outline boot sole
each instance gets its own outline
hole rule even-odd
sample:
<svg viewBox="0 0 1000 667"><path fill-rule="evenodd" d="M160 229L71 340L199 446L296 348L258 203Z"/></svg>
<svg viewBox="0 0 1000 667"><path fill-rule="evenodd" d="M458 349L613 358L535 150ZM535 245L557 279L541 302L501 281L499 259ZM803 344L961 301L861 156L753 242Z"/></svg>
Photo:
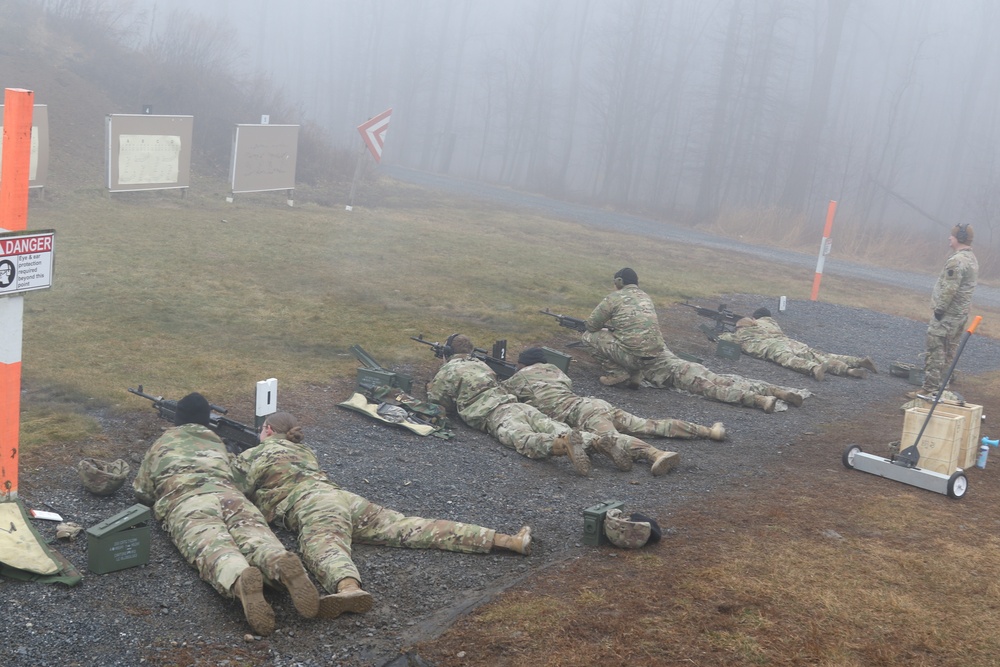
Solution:
<svg viewBox="0 0 1000 667"><path fill-rule="evenodd" d="M591 462L584 448L582 436L577 432L573 432L570 436L567 446L567 454L576 472L582 476L588 476L591 470Z"/></svg>
<svg viewBox="0 0 1000 667"><path fill-rule="evenodd" d="M262 636L268 636L274 631L275 623L274 611L263 596L263 576L257 567L251 567L243 571L238 580L238 596L243 608L245 617L255 634Z"/></svg>
<svg viewBox="0 0 1000 667"><path fill-rule="evenodd" d="M344 613L365 613L371 610L373 606L373 597L367 592L360 589L348 592L334 594L321 597L319 601L317 618L324 619L335 619Z"/></svg>
<svg viewBox="0 0 1000 667"><path fill-rule="evenodd" d="M282 557L278 565L281 583L287 588L297 612L304 618L312 618L317 615L319 607L319 595L318 591L311 581L299 558L292 553Z"/></svg>
<svg viewBox="0 0 1000 667"><path fill-rule="evenodd" d="M665 456L660 457L651 467L651 471L654 476L661 476L676 468L680 461L680 455L676 452L667 452Z"/></svg>

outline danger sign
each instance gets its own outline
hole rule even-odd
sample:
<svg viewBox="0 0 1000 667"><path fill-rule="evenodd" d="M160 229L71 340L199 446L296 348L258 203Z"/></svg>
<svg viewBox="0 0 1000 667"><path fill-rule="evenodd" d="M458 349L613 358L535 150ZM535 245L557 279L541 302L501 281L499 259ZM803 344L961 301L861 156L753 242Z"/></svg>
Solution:
<svg viewBox="0 0 1000 667"><path fill-rule="evenodd" d="M18 232L0 233L0 296L4 296L51 287L53 264L54 242L54 230L38 232Z"/></svg>
<svg viewBox="0 0 1000 667"><path fill-rule="evenodd" d="M370 152L374 158L376 162L380 162L385 138L391 116L392 110L391 108L365 122L357 128Z"/></svg>

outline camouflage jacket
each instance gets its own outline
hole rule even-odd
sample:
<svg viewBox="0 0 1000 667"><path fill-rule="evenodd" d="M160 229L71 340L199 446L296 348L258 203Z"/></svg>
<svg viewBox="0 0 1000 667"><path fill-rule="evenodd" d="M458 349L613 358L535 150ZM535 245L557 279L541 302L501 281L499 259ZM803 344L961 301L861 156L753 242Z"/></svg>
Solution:
<svg viewBox="0 0 1000 667"><path fill-rule="evenodd" d="M153 506L155 517L162 522L177 503L191 496L237 489L230 464L233 456L227 452L225 445L213 431L199 424L187 424L168 429L150 448L143 459L133 483L133 488L136 498L144 504Z"/></svg>
<svg viewBox="0 0 1000 667"><path fill-rule="evenodd" d="M279 434L274 434L258 445L242 452L233 462L237 480L241 489L254 503L269 521L281 520L288 508L295 504L302 496L320 487L340 488L326 477L314 453L306 444L289 442Z"/></svg>
<svg viewBox="0 0 1000 667"><path fill-rule="evenodd" d="M978 275L978 262L971 249L964 248L954 252L948 259L933 289L932 296L932 310L943 310L946 317L964 317L968 315Z"/></svg>
<svg viewBox="0 0 1000 667"><path fill-rule="evenodd" d="M614 328L613 334L627 352L639 357L652 357L657 355L663 350L664 342L653 303L649 296L635 285L628 285L606 296L585 321L587 331L595 332L604 327Z"/></svg>
<svg viewBox="0 0 1000 667"><path fill-rule="evenodd" d="M743 318L737 323L735 332L728 332L718 335L718 339L738 343L745 353L762 358L769 358L773 355L783 351L788 351L799 354L809 353L808 345L790 338L784 334L777 322L771 317Z"/></svg>
<svg viewBox="0 0 1000 667"><path fill-rule="evenodd" d="M487 417L500 405L517 402L517 397L510 394L498 385L495 372L483 362L468 355L454 357L442 366L429 384L427 390L428 400L458 414L468 426L485 432Z"/></svg>
<svg viewBox="0 0 1000 667"><path fill-rule="evenodd" d="M555 420L566 422L568 416L582 399L573 392L571 379L555 365L544 363L538 363L519 369L513 376L502 382L501 386L515 396L519 401L528 403Z"/></svg>

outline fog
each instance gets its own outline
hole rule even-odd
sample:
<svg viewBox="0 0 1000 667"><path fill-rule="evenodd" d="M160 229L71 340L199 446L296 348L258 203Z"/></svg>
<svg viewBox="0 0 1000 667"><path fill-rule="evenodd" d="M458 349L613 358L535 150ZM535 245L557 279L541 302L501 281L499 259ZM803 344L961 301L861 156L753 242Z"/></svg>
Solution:
<svg viewBox="0 0 1000 667"><path fill-rule="evenodd" d="M239 68L267 73L303 116L327 129L339 145L361 148L357 125L388 108L394 109L383 153L384 162L695 221L747 211L780 210L821 221L829 199L839 201L838 215L875 228L888 223L926 231L971 221L986 242L1000 203L997 106L1000 101L1000 42L991 33L1000 22L1000 4L992 0L472 0L144 0L152 19L151 34L179 9L231 26L239 37Z"/></svg>

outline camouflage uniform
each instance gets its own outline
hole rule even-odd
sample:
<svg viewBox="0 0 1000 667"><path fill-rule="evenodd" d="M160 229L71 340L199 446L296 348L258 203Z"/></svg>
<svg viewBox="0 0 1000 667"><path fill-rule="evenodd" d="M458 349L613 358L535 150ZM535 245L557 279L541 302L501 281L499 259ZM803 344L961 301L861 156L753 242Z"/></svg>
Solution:
<svg viewBox="0 0 1000 667"><path fill-rule="evenodd" d="M212 430L199 424L187 424L169 429L151 446L140 465L133 487L137 500L153 507L154 514L187 561L199 571L200 576L224 596L231 597L233 584L244 570L252 565L260 569L265 578L272 584L279 580L278 560L288 553L269 527L261 512L249 502L234 482L230 456L224 444Z"/></svg>
<svg viewBox="0 0 1000 667"><path fill-rule="evenodd" d="M661 353L644 373L644 379L655 387L662 388L673 388L722 402L754 407L758 396L779 396L780 391L788 391L801 395L801 391L746 378L731 374L716 374L701 364L683 360L664 347Z"/></svg>
<svg viewBox="0 0 1000 667"><path fill-rule="evenodd" d="M738 344L743 352L754 357L776 363L784 367L806 375L815 375L816 369L826 363L825 372L841 376L846 376L851 368L865 368L865 359L860 357L828 353L811 347L802 342L789 338L771 316L758 318L744 318L737 322L736 331L719 334L718 338Z"/></svg>
<svg viewBox="0 0 1000 667"><path fill-rule="evenodd" d="M585 321L586 331L582 336L582 341L590 347L593 355L602 365L606 373L612 374L623 369L630 373L644 370L663 348L664 342L653 303L649 296L636 285L629 284L605 297Z"/></svg>
<svg viewBox="0 0 1000 667"><path fill-rule="evenodd" d="M597 434L612 433L621 447L628 451L634 460L653 460L661 450L625 433L675 438L700 438L698 425L686 421L671 419L645 419L622 410L601 399L576 395L572 388L572 380L556 366L548 363L537 363L519 369L513 376L502 382L501 386L522 401L533 406L551 418L577 428Z"/></svg>
<svg viewBox="0 0 1000 667"><path fill-rule="evenodd" d="M925 392L937 391L940 387L944 374L952 362L958 344L967 324L973 293L976 286L978 273L978 261L970 248L962 248L955 251L948 259L933 289L932 296L932 310L944 313L939 321L933 314L929 321L926 342L925 374L923 388Z"/></svg>
<svg viewBox="0 0 1000 667"><path fill-rule="evenodd" d="M322 470L312 450L304 444L293 443L276 434L240 454L234 464L241 486L268 519L297 532L299 549L308 568L328 591L335 592L339 581L346 578L362 580L351 558L351 543L413 548L432 548L471 553L486 553L492 548L495 534L493 529L451 521L409 517L371 502L358 495L339 488Z"/></svg>
<svg viewBox="0 0 1000 667"><path fill-rule="evenodd" d="M494 371L484 363L468 355L454 357L442 366L427 387L427 396L429 400L457 413L468 426L488 433L506 446L529 458L539 459L551 457L553 440L572 431L565 423L553 420L532 406L518 402L518 398L499 386ZM597 436L591 433L583 433L585 447L591 448Z"/></svg>

